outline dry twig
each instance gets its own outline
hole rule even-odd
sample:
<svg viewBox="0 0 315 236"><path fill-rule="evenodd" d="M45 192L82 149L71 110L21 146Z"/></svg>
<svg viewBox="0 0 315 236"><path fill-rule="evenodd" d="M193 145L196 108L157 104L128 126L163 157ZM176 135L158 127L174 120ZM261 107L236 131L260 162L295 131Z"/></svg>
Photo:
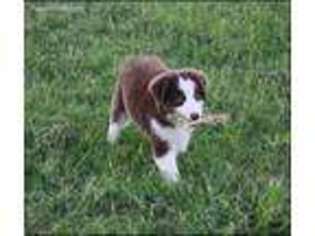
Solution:
<svg viewBox="0 0 315 236"><path fill-rule="evenodd" d="M203 125L212 125L223 124L227 122L230 118L229 114L223 113L205 113L200 119L196 121L192 121L187 119L182 116L178 115L180 114L176 114L171 118L178 124L180 124L189 128L194 128Z"/></svg>

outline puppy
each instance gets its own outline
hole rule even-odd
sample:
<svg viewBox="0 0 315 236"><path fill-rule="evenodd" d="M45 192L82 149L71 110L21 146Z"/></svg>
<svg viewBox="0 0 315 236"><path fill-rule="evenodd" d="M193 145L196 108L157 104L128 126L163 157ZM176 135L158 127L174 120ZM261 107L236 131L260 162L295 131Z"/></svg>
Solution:
<svg viewBox="0 0 315 236"><path fill-rule="evenodd" d="M107 136L108 141L112 143L117 139L122 129L129 118L148 136L152 144L153 158L164 179L169 182L177 182L180 176L176 162L177 155L186 151L191 137L192 129L178 124L170 118L174 113L190 120L197 120L201 117L203 110L205 95L206 78L203 72L193 69L184 69L174 70L169 68L156 56L140 56L127 59L125 63L120 66L119 78L112 99L112 105Z"/></svg>

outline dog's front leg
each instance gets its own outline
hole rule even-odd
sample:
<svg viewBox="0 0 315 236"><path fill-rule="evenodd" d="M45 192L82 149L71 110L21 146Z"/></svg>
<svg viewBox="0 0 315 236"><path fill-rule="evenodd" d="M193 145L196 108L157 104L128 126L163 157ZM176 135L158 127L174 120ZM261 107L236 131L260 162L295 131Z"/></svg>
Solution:
<svg viewBox="0 0 315 236"><path fill-rule="evenodd" d="M154 157L153 158L161 174L163 179L164 179L168 182L174 183L178 181L180 176L177 166L176 160L177 156L177 150L173 147L167 142L160 139L156 137L156 138L153 139Z"/></svg>
<svg viewBox="0 0 315 236"><path fill-rule="evenodd" d="M179 181L180 175L177 167L176 160L177 153L175 150L171 149L170 149L163 155L159 157L154 156L154 160L160 171L163 179L164 179L168 182L174 183Z"/></svg>

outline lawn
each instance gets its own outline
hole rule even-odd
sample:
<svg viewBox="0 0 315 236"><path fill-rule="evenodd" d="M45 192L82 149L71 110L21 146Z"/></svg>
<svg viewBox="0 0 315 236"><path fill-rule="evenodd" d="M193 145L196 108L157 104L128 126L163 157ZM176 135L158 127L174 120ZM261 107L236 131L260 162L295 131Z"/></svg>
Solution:
<svg viewBox="0 0 315 236"><path fill-rule="evenodd" d="M92 3L26 3L25 20L25 198L26 232L31 233L79 234L98 233L205 233L226 235L240 233L267 235L271 233L289 235L290 221L290 74L289 66L290 46L289 3ZM150 146L133 125L124 131L118 144L112 146L107 143L105 134L109 112L110 99L117 76L117 66L124 57L131 54L158 54L173 68L194 67L204 70L208 77L207 106L209 110L230 113L232 119L228 124L199 130L195 135L186 154L180 158L179 167L182 177L180 184L169 186L162 181L151 157Z"/></svg>

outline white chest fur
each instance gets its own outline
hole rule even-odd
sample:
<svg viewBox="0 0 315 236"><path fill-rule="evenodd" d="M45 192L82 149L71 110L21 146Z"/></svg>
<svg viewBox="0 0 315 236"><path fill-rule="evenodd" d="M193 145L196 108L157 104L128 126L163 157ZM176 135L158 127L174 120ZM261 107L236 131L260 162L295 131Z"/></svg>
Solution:
<svg viewBox="0 0 315 236"><path fill-rule="evenodd" d="M170 148L174 150L176 153L181 152L185 152L187 149L191 135L192 131L192 129L182 126L177 126L173 128L161 126L157 121L153 119L151 122L152 128L156 135L157 135L163 140L167 141L170 146Z"/></svg>

